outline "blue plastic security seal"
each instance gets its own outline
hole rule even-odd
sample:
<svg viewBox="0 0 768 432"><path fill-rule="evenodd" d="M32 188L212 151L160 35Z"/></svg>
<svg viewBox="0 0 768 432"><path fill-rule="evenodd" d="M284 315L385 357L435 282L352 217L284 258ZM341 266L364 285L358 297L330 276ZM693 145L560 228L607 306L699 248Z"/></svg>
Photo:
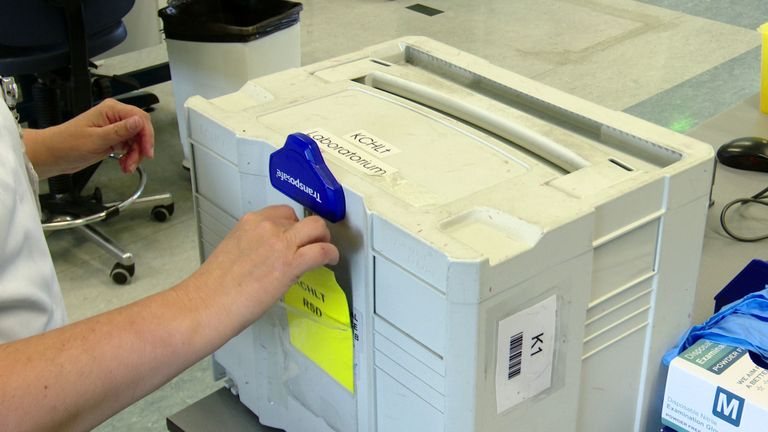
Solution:
<svg viewBox="0 0 768 432"><path fill-rule="evenodd" d="M301 133L294 133L288 136L283 147L275 151L270 155L269 166L270 181L273 187L292 199L313 211L331 222L337 222L344 219L346 210L344 193L343 189L328 168L315 141L305 134Z"/></svg>

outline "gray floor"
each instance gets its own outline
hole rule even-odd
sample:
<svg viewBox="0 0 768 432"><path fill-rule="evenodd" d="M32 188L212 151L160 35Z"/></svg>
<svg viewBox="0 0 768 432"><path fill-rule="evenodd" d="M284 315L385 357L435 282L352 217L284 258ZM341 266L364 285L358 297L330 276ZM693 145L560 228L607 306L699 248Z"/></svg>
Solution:
<svg viewBox="0 0 768 432"><path fill-rule="evenodd" d="M305 0L301 21L303 64L307 64L399 36L414 34L426 35L486 59L512 71L617 110L621 110L682 132L759 90L759 48L761 40L754 28L768 18L768 4L763 0L700 1L688 0L487 0L482 2L463 0L433 0L423 4L444 12L431 17L405 8L414 2L398 0ZM72 232L57 232L48 239L71 319L75 321L134 300L177 283L197 268L198 260L189 175L181 166L181 154L170 82L151 89L162 99L152 114L157 140L156 158L144 164L151 178L147 193L171 191L176 199L176 214L164 225L151 220L148 209L132 208L118 218L101 224L104 230L136 255L137 273L131 286L114 286L106 275L113 262L107 255ZM219 387L212 381L209 363L204 360L170 383L100 426L99 431L165 430L164 418ZM126 71L163 60L166 48L160 46L106 61L104 71ZM132 182L107 163L94 183L102 185L107 195L118 197L130 190Z"/></svg>

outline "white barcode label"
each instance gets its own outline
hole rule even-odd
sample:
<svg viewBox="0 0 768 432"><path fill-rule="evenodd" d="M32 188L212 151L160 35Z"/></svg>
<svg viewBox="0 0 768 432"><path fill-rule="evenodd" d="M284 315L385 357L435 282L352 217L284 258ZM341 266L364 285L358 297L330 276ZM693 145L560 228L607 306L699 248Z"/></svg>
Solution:
<svg viewBox="0 0 768 432"><path fill-rule="evenodd" d="M496 380L497 413L500 413L537 394L551 387L555 340L557 296L553 296L537 304L500 321L498 325L498 334Z"/></svg>

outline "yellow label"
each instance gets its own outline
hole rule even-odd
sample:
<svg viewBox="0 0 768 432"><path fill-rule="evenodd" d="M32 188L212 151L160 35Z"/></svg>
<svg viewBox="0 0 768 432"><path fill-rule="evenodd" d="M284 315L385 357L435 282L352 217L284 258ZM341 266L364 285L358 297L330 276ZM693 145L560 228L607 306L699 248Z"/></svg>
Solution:
<svg viewBox="0 0 768 432"><path fill-rule="evenodd" d="M291 344L314 362L350 392L354 392L353 361L353 337L350 322L350 314L345 293L338 284L332 271L323 266L304 274L285 294L284 299L286 306Z"/></svg>
<svg viewBox="0 0 768 432"><path fill-rule="evenodd" d="M760 108L763 113L768 114L768 22L759 27L758 30L762 35L761 69L761 81L760 104Z"/></svg>

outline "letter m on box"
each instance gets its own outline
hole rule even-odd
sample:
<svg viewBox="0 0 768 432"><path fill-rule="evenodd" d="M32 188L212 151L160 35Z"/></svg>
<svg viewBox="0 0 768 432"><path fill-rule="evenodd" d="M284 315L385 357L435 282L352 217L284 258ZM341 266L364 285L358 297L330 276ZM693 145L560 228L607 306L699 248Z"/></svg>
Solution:
<svg viewBox="0 0 768 432"><path fill-rule="evenodd" d="M717 387L712 412L716 417L734 426L738 427L740 424L745 401L744 398L738 396L720 387Z"/></svg>

